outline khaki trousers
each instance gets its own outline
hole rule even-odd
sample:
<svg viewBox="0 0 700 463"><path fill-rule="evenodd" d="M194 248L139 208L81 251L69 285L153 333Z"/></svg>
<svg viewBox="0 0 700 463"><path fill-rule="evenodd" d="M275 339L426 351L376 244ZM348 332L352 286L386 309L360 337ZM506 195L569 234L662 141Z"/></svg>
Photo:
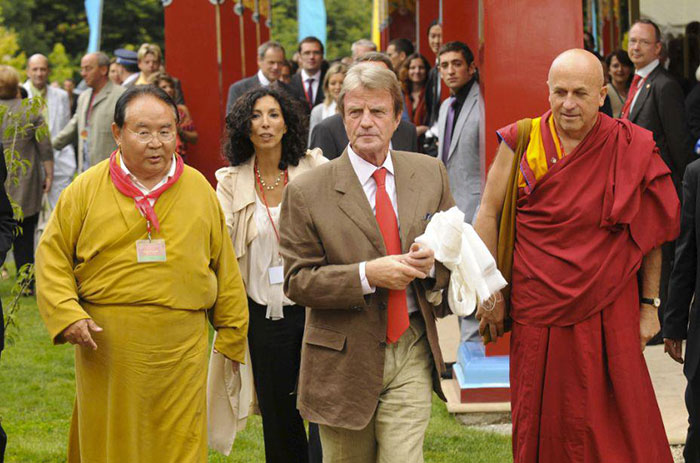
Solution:
<svg viewBox="0 0 700 463"><path fill-rule="evenodd" d="M363 430L353 430L323 425L319 425L323 452L323 463L422 463L424 435L430 419L431 409L433 362L425 332L424 322L419 313L410 318L410 326L397 343L386 345L383 381L383 387L375 413L368 425Z"/></svg>

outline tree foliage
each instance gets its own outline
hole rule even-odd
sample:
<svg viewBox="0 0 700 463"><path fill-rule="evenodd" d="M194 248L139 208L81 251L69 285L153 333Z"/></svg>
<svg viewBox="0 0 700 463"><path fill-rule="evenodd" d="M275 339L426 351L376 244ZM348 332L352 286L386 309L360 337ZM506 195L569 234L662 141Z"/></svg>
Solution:
<svg viewBox="0 0 700 463"><path fill-rule="evenodd" d="M22 51L20 51L20 47L18 39L18 34L13 30L3 26L0 26L0 64L9 65L19 70L24 68L26 61L26 54ZM2 11L0 8L0 24L3 24L2 15Z"/></svg>
<svg viewBox="0 0 700 463"><path fill-rule="evenodd" d="M325 0L327 15L327 33L326 56L329 60L351 55L350 47L353 42L362 38L370 38L371 28L371 0L354 0L350 2L346 0ZM272 15L272 28L271 35L273 39L279 41L285 47L289 58L296 51L298 39L297 0L273 0Z"/></svg>
<svg viewBox="0 0 700 463"><path fill-rule="evenodd" d="M62 43L56 43L53 48L52 52L48 56L49 61L51 64L51 80L61 83L65 80L73 78L74 71L74 67L71 62L70 58L67 54L65 48Z"/></svg>
<svg viewBox="0 0 700 463"><path fill-rule="evenodd" d="M67 68L78 69L80 58L85 54L89 37L89 28L86 18L84 0L0 0L0 8L4 17L4 26L16 31L19 48L29 55L39 52L49 57L52 53L63 61L63 55L67 57L69 64L51 62L54 72L59 71L63 77ZM104 0L101 48L110 54L117 48L137 48L143 42L156 43L162 47L164 43L164 21L163 8L160 0L128 0L118 1ZM63 48L63 54L55 47L60 44ZM51 80L59 80L53 74Z"/></svg>

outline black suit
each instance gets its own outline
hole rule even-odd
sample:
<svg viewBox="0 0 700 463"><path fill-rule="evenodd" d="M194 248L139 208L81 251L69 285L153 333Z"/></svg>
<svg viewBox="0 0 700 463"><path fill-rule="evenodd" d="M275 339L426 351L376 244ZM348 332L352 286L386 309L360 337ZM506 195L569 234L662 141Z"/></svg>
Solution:
<svg viewBox="0 0 700 463"><path fill-rule="evenodd" d="M248 91L261 86L262 84L258 78L257 72L254 76L237 81L229 87L226 109L226 115L230 112L234 104L239 97ZM278 80L269 84L291 94L289 86Z"/></svg>
<svg viewBox="0 0 700 463"><path fill-rule="evenodd" d="M0 265L4 262L7 253L12 245L13 237L13 232L16 226L11 205L6 193L4 185L7 175L3 146L0 143ZM0 463L4 460L4 455L7 438L5 433L0 425ZM4 347L4 320L2 308L2 304L0 303L0 334L0 354Z"/></svg>
<svg viewBox="0 0 700 463"><path fill-rule="evenodd" d="M700 159L688 165L683 180L681 222L681 233L676 242L675 260L669 284L669 295L666 310L664 314L663 337L671 339L687 339L684 369L684 373L688 381L686 392L686 404L689 414L689 426L684 455L687 462L700 462L700 422L700 382L696 376L700 355L700 326L698 322L698 306L700 302L694 295L700 294L700 254L698 246L698 234L700 230Z"/></svg>
<svg viewBox="0 0 700 463"><path fill-rule="evenodd" d="M663 159L671 171L673 181L679 193L685 167L692 160L692 146L686 117L683 92L679 83L659 64L649 75L643 83L629 116L629 120L653 132L654 139L661 153Z"/></svg>
<svg viewBox="0 0 700 463"><path fill-rule="evenodd" d="M311 133L310 144L309 148L321 148L323 155L329 159L334 159L340 156L347 146L349 142L343 121L339 113L325 119L316 125ZM415 125L402 119L392 137L392 149L400 151L418 152L417 136Z"/></svg>
<svg viewBox="0 0 700 463"><path fill-rule="evenodd" d="M261 83L256 74L251 77L245 78L236 82L229 87L226 109L226 114L230 113L231 110L236 100L247 91L257 87L261 86Z"/></svg>
<svg viewBox="0 0 700 463"><path fill-rule="evenodd" d="M301 71L292 76L289 86L290 93L299 99L304 103L304 107L310 111L310 109L306 95L305 89L306 85L302 81ZM318 84L318 89L314 97L313 107L324 102L325 97L323 89L323 81L325 76L325 72L321 72Z"/></svg>
<svg viewBox="0 0 700 463"><path fill-rule="evenodd" d="M691 135L691 140L693 143L700 139L700 83L697 83L693 88L686 98L685 103L686 110L688 117L688 122Z"/></svg>
<svg viewBox="0 0 700 463"><path fill-rule="evenodd" d="M647 77L638 92L638 96L631 109L629 120L651 131L662 158L671 171L672 180L680 197L681 182L686 167L692 158L692 145L685 112L683 91L677 81L659 64ZM659 296L661 300L659 315L663 326L663 315L665 310L668 293L668 284L674 256L674 241L662 245L662 260Z"/></svg>
<svg viewBox="0 0 700 463"><path fill-rule="evenodd" d="M441 103L440 95L439 94L441 82L438 65L437 65L429 70L426 85L425 99L427 110L427 116L428 126L432 127L437 122Z"/></svg>

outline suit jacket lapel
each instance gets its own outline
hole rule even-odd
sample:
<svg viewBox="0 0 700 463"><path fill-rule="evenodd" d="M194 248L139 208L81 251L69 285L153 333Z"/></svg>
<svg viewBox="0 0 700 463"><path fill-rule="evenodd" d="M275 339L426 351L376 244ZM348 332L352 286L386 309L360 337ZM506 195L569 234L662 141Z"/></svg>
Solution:
<svg viewBox="0 0 700 463"><path fill-rule="evenodd" d="M95 108L99 103L107 98L112 89L112 85L109 81L94 98L92 105L93 107L93 113Z"/></svg>
<svg viewBox="0 0 700 463"><path fill-rule="evenodd" d="M363 189L352 166L346 149L335 164L335 168L333 174L333 181L335 190L343 195L338 204L339 208L351 219L366 236L372 244L382 255L386 255L386 250L381 232Z"/></svg>
<svg viewBox="0 0 700 463"><path fill-rule="evenodd" d="M401 244L403 253L407 252L415 237L412 233L413 226L416 222L415 216L418 204L418 193L415 186L416 180L416 174L413 167L407 159L405 154L399 153L392 151L391 153L395 174L395 180L399 223Z"/></svg>
<svg viewBox="0 0 700 463"><path fill-rule="evenodd" d="M635 122L635 121L645 102L651 92L651 87L656 76L657 76L661 66L660 63L648 76L644 81L639 91L637 99L634 103L629 118L630 121Z"/></svg>
<svg viewBox="0 0 700 463"><path fill-rule="evenodd" d="M462 128L468 119L470 114L474 109L477 103L478 97L478 82L474 82L465 100L455 124L448 154L448 161L454 152L457 146Z"/></svg>

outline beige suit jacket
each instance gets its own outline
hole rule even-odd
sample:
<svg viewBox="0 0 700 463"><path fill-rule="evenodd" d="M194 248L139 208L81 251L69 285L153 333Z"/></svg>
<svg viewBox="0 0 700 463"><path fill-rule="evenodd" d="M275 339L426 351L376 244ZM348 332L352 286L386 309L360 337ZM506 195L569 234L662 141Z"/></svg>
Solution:
<svg viewBox="0 0 700 463"><path fill-rule="evenodd" d="M321 424L359 430L368 424L376 409L382 385L386 340L386 307L389 291L380 288L373 294L364 297L359 276L359 263L387 255L383 239L370 205L345 151L342 156L299 177L286 188L280 215L281 250L285 263L285 293L296 303L308 307L302 351L297 405L304 419ZM414 153L391 151L394 166L402 250L406 253L416 237L423 233L431 215L454 206L444 165L434 158ZM442 265L436 264L436 279L416 280L411 285L426 325L426 333L434 361L434 390L444 399L439 383L439 373L445 369L438 341L435 317L449 314L447 303L434 307L426 299L426 290L447 288L449 273Z"/></svg>
<svg viewBox="0 0 700 463"><path fill-rule="evenodd" d="M95 97L88 122L86 117L93 91L91 87L79 96L76 111L68 124L52 140L53 149L59 150L78 138L78 173L82 172L88 168L107 158L117 147L111 131L111 125L114 119L114 113L117 100L127 90L123 87L118 86L109 81ZM84 141L80 135L87 125L88 129L88 136L87 140L88 146L89 166L83 166Z"/></svg>

